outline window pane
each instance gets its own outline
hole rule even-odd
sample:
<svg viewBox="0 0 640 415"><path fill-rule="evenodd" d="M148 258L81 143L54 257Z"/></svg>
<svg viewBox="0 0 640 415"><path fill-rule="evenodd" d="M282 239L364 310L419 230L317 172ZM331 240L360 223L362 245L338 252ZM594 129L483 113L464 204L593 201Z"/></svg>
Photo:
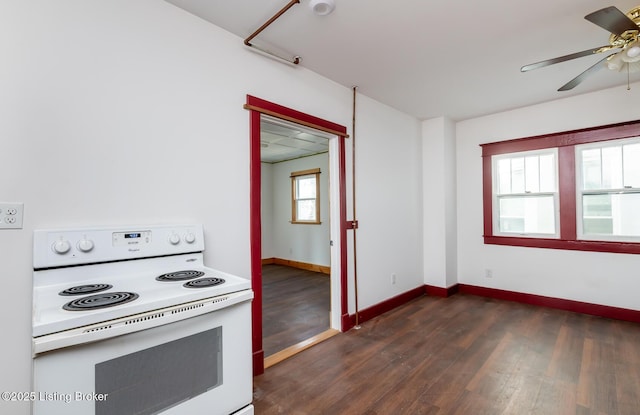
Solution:
<svg viewBox="0 0 640 415"><path fill-rule="evenodd" d="M523 156L518 158L511 158L511 193L524 193L525 189L524 172L524 160Z"/></svg>
<svg viewBox="0 0 640 415"><path fill-rule="evenodd" d="M299 221L316 221L315 213L316 214L316 200L300 200L296 202L296 219Z"/></svg>
<svg viewBox="0 0 640 415"><path fill-rule="evenodd" d="M583 230L585 234L604 234L611 235L613 232L613 225L611 207L611 196L607 194L605 195L583 195Z"/></svg>
<svg viewBox="0 0 640 415"><path fill-rule="evenodd" d="M557 187L555 154L539 154L527 155L520 157L504 158L498 159L495 167L497 176L496 184L497 188L496 194L501 195L528 193L551 192L555 192Z"/></svg>
<svg viewBox="0 0 640 415"><path fill-rule="evenodd" d="M585 235L593 235L597 234L604 235L627 236L640 236L640 215L636 212L640 212L640 194L634 193L629 194L597 195L583 195L583 230Z"/></svg>
<svg viewBox="0 0 640 415"><path fill-rule="evenodd" d="M524 203L523 198L501 198L499 201L499 228L500 232L507 232L524 233Z"/></svg>
<svg viewBox="0 0 640 415"><path fill-rule="evenodd" d="M316 181L315 176L304 176L296 179L297 186L297 199L312 199L316 198Z"/></svg>
<svg viewBox="0 0 640 415"><path fill-rule="evenodd" d="M601 188L601 171L600 148L595 149L582 150L582 162L583 184L583 189L597 189Z"/></svg>
<svg viewBox="0 0 640 415"><path fill-rule="evenodd" d="M630 186L636 188L640 188L640 143L636 144L624 145L624 186Z"/></svg>
<svg viewBox="0 0 640 415"><path fill-rule="evenodd" d="M527 197L504 197L499 199L499 228L500 232L509 233L554 234L555 234L555 213L554 200L553 196L529 196Z"/></svg>
<svg viewBox="0 0 640 415"><path fill-rule="evenodd" d="M511 193L511 159L499 159L498 162L498 194L506 194Z"/></svg>
<svg viewBox="0 0 640 415"><path fill-rule="evenodd" d="M607 194L600 195L583 195L583 217L611 217L612 213L611 206L611 195Z"/></svg>
<svg viewBox="0 0 640 415"><path fill-rule="evenodd" d="M619 145L614 147L604 147L601 154L602 160L602 175L601 173L602 180L601 187L604 189L622 188L622 149Z"/></svg>
<svg viewBox="0 0 640 415"><path fill-rule="evenodd" d="M525 158L525 168L526 182L526 186L525 190L528 192L539 192L540 187L539 178L539 156L530 156Z"/></svg>
<svg viewBox="0 0 640 415"><path fill-rule="evenodd" d="M540 192L556 192L556 177L555 158L553 154L547 154L545 155L541 155L539 159L540 163Z"/></svg>
<svg viewBox="0 0 640 415"><path fill-rule="evenodd" d="M614 234L625 236L640 236L640 215L637 213L640 212L640 194L636 193L628 193L626 194L616 194L611 196L612 198L613 228Z"/></svg>

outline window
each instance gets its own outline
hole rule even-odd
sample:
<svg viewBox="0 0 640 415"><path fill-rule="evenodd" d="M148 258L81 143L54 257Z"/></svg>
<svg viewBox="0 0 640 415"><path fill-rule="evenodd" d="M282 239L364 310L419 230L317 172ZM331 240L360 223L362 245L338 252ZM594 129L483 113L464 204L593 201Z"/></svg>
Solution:
<svg viewBox="0 0 640 415"><path fill-rule="evenodd" d="M590 239L640 242L640 138L626 140L619 140L603 143L588 144L576 146L576 154L578 181L577 207L578 213L578 238Z"/></svg>
<svg viewBox="0 0 640 415"><path fill-rule="evenodd" d="M530 236L544 235L548 237L558 237L557 224L558 205L557 184L557 153L554 148L546 151L513 153L502 155L493 156L494 194L494 234Z"/></svg>
<svg viewBox="0 0 640 415"><path fill-rule="evenodd" d="M482 144L483 180L484 242L490 244L640 254L640 205L640 121L625 123L486 144Z"/></svg>
<svg viewBox="0 0 640 415"><path fill-rule="evenodd" d="M301 171L291 173L292 193L292 223L305 224L320 224L320 204L319 200L320 194L319 181L320 169L313 169L309 170Z"/></svg>

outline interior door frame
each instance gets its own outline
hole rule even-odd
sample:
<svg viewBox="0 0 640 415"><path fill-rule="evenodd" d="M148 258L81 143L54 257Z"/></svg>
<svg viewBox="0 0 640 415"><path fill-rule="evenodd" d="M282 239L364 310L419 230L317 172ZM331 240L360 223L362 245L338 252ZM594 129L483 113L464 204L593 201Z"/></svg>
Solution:
<svg viewBox="0 0 640 415"><path fill-rule="evenodd" d="M265 114L288 121L319 129L336 135L338 142L336 158L338 162L338 217L330 219L338 221L339 226L338 235L339 240L333 242L338 244L337 265L339 272L341 330L345 331L348 327L349 321L347 298L347 230L349 225L346 219L346 181L345 140L348 136L346 132L346 127L308 114L249 95L247 95L245 107L250 113L250 236L251 280L254 297L252 304L252 342L253 372L254 376L264 373L264 353L262 341L262 288L261 197L261 159L260 131L261 114ZM334 265L332 262L332 274ZM332 205L337 202L331 201Z"/></svg>

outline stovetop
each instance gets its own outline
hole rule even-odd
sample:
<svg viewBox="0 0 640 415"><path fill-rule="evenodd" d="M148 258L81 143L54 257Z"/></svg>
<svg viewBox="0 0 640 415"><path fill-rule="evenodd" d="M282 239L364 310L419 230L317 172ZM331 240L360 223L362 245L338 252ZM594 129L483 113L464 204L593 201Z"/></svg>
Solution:
<svg viewBox="0 0 640 415"><path fill-rule="evenodd" d="M182 255L67 268L42 270L34 272L33 333L34 337L106 321L139 313L250 289L250 280L202 266L202 253ZM64 305L76 299L80 299L99 294L121 293L128 292L136 294L137 298L121 304L99 309L74 311L65 309ZM105 284L112 286L97 293L72 296L59 294L74 286ZM203 274L191 280L159 281L155 277L172 272L179 272L185 270L196 271ZM216 285L197 288L184 287L185 283L208 278L217 278L225 281ZM90 278L82 277L91 274Z"/></svg>
<svg viewBox="0 0 640 415"><path fill-rule="evenodd" d="M34 235L33 312L33 337L41 336L142 313L250 289L250 280L204 266L203 259L203 234L201 225L177 227L147 227L42 231L36 231ZM109 306L93 309L87 307L97 303Z"/></svg>

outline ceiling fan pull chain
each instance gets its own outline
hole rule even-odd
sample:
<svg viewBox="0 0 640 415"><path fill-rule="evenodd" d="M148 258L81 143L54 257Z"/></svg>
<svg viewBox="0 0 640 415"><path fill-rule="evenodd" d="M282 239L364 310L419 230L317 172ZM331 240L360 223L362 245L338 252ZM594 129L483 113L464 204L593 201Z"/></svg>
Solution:
<svg viewBox="0 0 640 415"><path fill-rule="evenodd" d="M628 63L626 64L627 70L627 90L630 91L630 64Z"/></svg>

